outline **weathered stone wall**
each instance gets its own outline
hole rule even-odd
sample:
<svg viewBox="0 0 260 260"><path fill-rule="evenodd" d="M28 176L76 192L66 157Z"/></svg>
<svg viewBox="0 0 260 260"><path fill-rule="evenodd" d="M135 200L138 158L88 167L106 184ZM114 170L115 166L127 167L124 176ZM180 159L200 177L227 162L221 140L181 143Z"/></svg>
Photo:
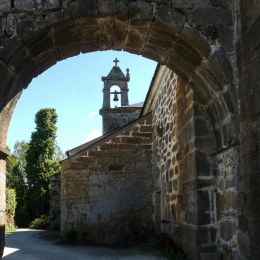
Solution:
<svg viewBox="0 0 260 260"><path fill-rule="evenodd" d="M237 65L239 97L240 103L240 109L239 120L241 128L240 138L241 142L240 156L241 158L239 176L238 194L239 220L238 224L239 226L238 238L239 244L239 250L244 259L260 259L260 248L259 244L260 238L260 173L260 159L259 155L260 145L260 104L259 100L260 92L260 76L259 72L260 66L260 35L259 31L260 25L260 2L256 1L236 0L236 22L239 26L235 36L237 48L237 55L238 61Z"/></svg>
<svg viewBox="0 0 260 260"><path fill-rule="evenodd" d="M155 208L155 226L157 231L167 233L190 254L195 258L209 259L213 256L219 258L223 255L226 259L234 259L238 258L237 227L238 220L237 197L237 181L239 169L239 147L236 143L223 149L219 149L219 140L227 140L232 134L219 138L218 130L214 128L209 116L207 107L199 102L189 85L168 69L161 67L155 82L158 86L155 94L150 94L150 99L154 101L148 105L153 112L153 125L154 129L153 140L153 172L155 180L154 202ZM234 131L230 128L228 132Z"/></svg>
<svg viewBox="0 0 260 260"><path fill-rule="evenodd" d="M50 202L49 200L50 208L49 214L50 220L50 229L55 230L60 228L60 210L61 190L61 174L58 174L58 175L51 177L49 181L50 181Z"/></svg>
<svg viewBox="0 0 260 260"><path fill-rule="evenodd" d="M103 126L103 134L106 134L132 121L137 119L140 115L141 109L143 108L139 107L119 107L117 108L109 108L107 109L103 108L100 110L100 114L103 118L102 119L103 123L102 128Z"/></svg>
<svg viewBox="0 0 260 260"><path fill-rule="evenodd" d="M82 238L97 242L111 243L116 242L123 242L140 239L145 239L153 230L153 224L152 220L153 208L152 202L153 182L151 164L152 138L151 115L148 115L118 131L106 136L102 140L67 159L62 162L61 187L61 232L64 234L71 230L75 230L80 233Z"/></svg>
<svg viewBox="0 0 260 260"><path fill-rule="evenodd" d="M216 226L215 226L218 245L223 255L224 259L238 259L239 255L238 248L237 234L238 228L238 219L237 190L239 167L239 146L234 146L219 153L214 155L215 167L214 171L216 176L216 193L214 198L216 205ZM248 243L245 240L244 243Z"/></svg>
<svg viewBox="0 0 260 260"><path fill-rule="evenodd" d="M225 175L220 166L230 164L223 155L227 153L228 157L236 159L236 148L239 152L237 205L239 209L238 223L239 229L238 233L239 253L245 258L259 259L260 218L259 201L260 196L259 161L259 75L258 71L260 58L259 43L259 1L237 0L228 1L198 0L161 0L152 5L150 0L144 1L113 0L109 1L83 0L42 1L16 0L1 0L0 5L0 109L0 144L5 145L8 126L14 104L10 110L7 104L35 77L60 60L85 52L109 49L123 50L142 55L166 64L190 84L199 103L203 103L203 108L209 116L213 129L208 134L216 136L213 150L205 145L203 154L196 154L196 160L202 159L202 164L196 162L195 166L208 164L216 170L210 173L208 179L204 176L196 180L194 186L198 187L198 183L208 183L202 196L197 196L196 201L201 197L201 206L211 207L213 200L208 198L218 198L226 188L220 183L228 181L230 173ZM217 236L224 246L223 238L229 240L230 236L221 235L218 231L212 229L211 237ZM4 192L1 196L1 212L4 212ZM4 191L4 176L1 180L1 190ZM208 233L192 240L208 237ZM194 233L193 225L188 225L192 230L190 238ZM221 205L221 216L226 214ZM241 142L240 149L233 146ZM216 226L221 224L221 220L217 220ZM1 242L5 239L1 235ZM239 117L233 115L239 113ZM215 193L211 190L215 187Z"/></svg>
<svg viewBox="0 0 260 260"><path fill-rule="evenodd" d="M155 208L160 207L160 216L155 215L157 226L161 232L167 233L187 251L197 254L197 212L197 193L194 181L196 177L196 160L194 136L195 136L194 123L193 93L190 87L186 84L172 72L168 68L160 82L161 86L155 98L153 117L153 125L155 130L153 137L153 152L154 174L156 186L154 196L154 201L160 202L160 205L155 205Z"/></svg>

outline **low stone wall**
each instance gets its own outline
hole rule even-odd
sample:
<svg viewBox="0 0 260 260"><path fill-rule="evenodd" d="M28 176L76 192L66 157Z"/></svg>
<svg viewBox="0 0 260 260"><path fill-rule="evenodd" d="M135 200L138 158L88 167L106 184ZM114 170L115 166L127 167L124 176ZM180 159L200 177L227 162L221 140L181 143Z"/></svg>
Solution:
<svg viewBox="0 0 260 260"><path fill-rule="evenodd" d="M61 187L61 231L63 235L72 230L78 232L82 238L93 242L112 243L118 243L146 238L153 230L153 222L152 218L153 210L152 197L153 189L152 166L151 162L152 144L151 114L132 123L120 130L106 136L101 140L80 152L67 159L62 162Z"/></svg>

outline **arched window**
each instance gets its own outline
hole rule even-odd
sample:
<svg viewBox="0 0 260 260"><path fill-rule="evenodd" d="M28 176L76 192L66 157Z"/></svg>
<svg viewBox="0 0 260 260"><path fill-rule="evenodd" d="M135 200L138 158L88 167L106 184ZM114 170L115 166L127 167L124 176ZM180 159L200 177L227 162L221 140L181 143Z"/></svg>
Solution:
<svg viewBox="0 0 260 260"><path fill-rule="evenodd" d="M114 108L121 107L121 91L120 87L119 87L115 85L110 88L110 103L111 108Z"/></svg>

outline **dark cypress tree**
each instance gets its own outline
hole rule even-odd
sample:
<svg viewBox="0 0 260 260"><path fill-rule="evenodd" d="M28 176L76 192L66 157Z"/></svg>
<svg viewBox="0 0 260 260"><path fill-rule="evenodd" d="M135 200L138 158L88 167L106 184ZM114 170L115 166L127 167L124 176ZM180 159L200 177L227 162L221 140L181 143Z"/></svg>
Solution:
<svg viewBox="0 0 260 260"><path fill-rule="evenodd" d="M57 115L55 109L47 108L39 110L35 117L36 129L31 136L31 140L29 144L29 148L27 152L26 159L27 163L26 166L26 170L28 185L28 192L29 196L28 209L32 219L38 217L43 214L48 214L49 208L49 177L59 173L60 171L60 166L58 161L55 157L56 137L56 131Z"/></svg>

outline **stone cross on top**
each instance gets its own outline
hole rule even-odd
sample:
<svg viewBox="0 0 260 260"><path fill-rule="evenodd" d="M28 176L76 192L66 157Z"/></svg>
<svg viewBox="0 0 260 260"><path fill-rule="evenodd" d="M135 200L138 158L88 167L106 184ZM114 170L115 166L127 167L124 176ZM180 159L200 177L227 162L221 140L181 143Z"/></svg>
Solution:
<svg viewBox="0 0 260 260"><path fill-rule="evenodd" d="M116 64L114 65L117 66L117 63L120 61L116 58L116 59L112 61Z"/></svg>

